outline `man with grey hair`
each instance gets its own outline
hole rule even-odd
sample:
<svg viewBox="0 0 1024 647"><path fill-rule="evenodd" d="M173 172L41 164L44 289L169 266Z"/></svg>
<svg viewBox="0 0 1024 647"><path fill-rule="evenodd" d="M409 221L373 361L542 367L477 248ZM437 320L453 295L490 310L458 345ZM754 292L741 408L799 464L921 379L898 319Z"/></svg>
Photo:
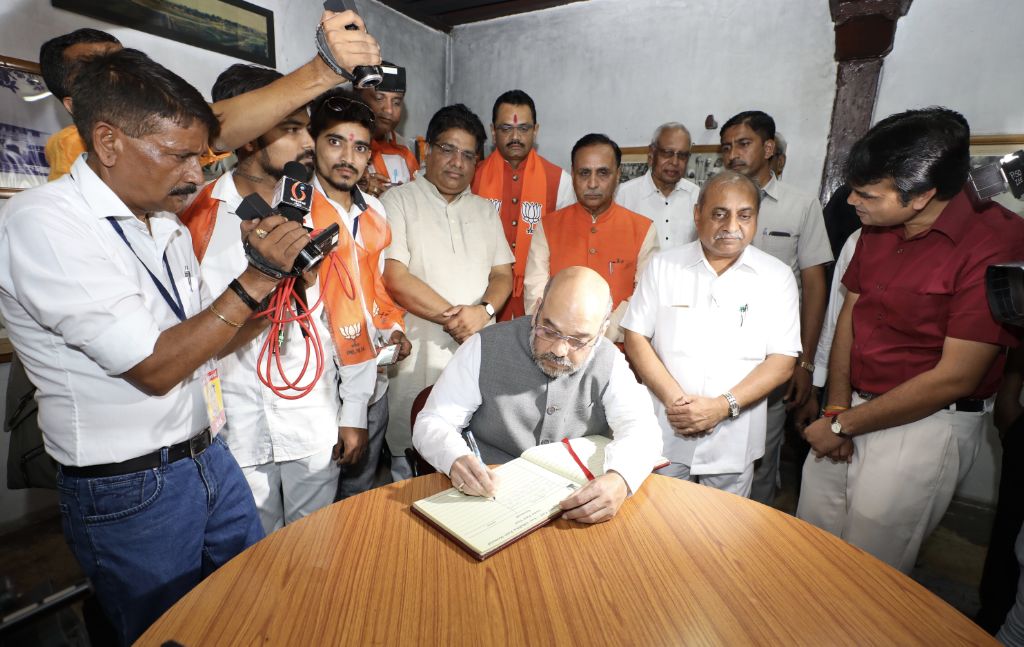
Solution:
<svg viewBox="0 0 1024 647"><path fill-rule="evenodd" d="M606 435L613 439L605 449L605 472L561 502L566 518L588 523L604 521L615 515L628 494L635 493L660 455L662 444L649 398L632 373L622 355L604 335L612 309L609 286L598 273L588 268L576 266L564 269L550 280L536 314L531 318L521 317L485 328L464 342L441 374L415 424L412 443L423 458L451 478L453 485L468 495L492 496L498 485L495 475L486 465L508 462L532 446L588 435ZM475 456L460 432L471 428L481 455Z"/></svg>
<svg viewBox="0 0 1024 647"><path fill-rule="evenodd" d="M745 496L750 494L754 461L764 454L766 430L766 395L789 379L801 348L799 329L799 299L794 276L787 265L750 244L757 229L760 190L748 176L725 170L708 180L700 192L694 214L698 241L657 254L644 271L623 321L626 351L636 372L651 391L664 440L664 452L672 464L659 472Z"/></svg>
<svg viewBox="0 0 1024 647"><path fill-rule="evenodd" d="M771 169L777 178L781 178L787 159L786 150L787 152L787 143L781 132L776 131L775 136L775 140L776 144L774 153L770 163Z"/></svg>
<svg viewBox="0 0 1024 647"><path fill-rule="evenodd" d="M685 177L690 154L691 140L689 132L684 125L678 122L668 122L658 127L652 137L648 153L648 172L642 176L623 183L618 189L616 201L623 206L652 219L657 233L659 246L662 250L688 243L694 240L693 208L700 188Z"/></svg>

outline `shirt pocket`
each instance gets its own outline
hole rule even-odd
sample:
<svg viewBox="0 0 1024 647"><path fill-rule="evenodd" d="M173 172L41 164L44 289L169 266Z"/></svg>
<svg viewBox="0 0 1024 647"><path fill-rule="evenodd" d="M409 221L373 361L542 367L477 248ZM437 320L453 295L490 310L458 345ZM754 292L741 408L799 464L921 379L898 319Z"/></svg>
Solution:
<svg viewBox="0 0 1024 647"><path fill-rule="evenodd" d="M778 228L772 229L770 228L763 231L761 238L761 249L775 257L790 266L794 265L797 258L797 254L799 237L799 232Z"/></svg>
<svg viewBox="0 0 1024 647"><path fill-rule="evenodd" d="M944 337L946 329L950 304L952 297L952 290L937 283L931 283L918 288L891 287L886 289L886 294L882 301L884 307L878 315L881 324L886 324L895 330L917 338L932 337Z"/></svg>

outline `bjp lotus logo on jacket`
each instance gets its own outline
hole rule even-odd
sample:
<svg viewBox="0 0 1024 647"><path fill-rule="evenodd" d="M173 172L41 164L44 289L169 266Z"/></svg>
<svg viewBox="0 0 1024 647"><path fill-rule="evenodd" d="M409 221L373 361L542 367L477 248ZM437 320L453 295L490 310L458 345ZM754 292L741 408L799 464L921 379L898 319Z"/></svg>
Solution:
<svg viewBox="0 0 1024 647"><path fill-rule="evenodd" d="M340 334L345 338L351 340L357 339L361 333L362 323L355 323L355 324L340 326Z"/></svg>
<svg viewBox="0 0 1024 647"><path fill-rule="evenodd" d="M543 204L534 202L523 202L521 205L521 219L527 223L527 233L532 236L536 226L541 220Z"/></svg>

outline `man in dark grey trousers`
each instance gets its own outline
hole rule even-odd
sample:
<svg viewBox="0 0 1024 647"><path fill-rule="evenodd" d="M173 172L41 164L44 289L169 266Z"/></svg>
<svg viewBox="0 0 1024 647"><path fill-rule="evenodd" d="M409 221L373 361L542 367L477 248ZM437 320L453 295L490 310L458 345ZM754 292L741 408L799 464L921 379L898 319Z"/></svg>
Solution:
<svg viewBox="0 0 1024 647"><path fill-rule="evenodd" d="M492 497L499 485L495 473L486 465L508 462L532 446L588 435L604 435L612 438L605 451L605 472L560 503L566 518L589 523L611 519L629 494L637 491L659 456L663 445L648 393L637 382L620 351L603 336L609 320L611 299L608 285L599 274L585 267L570 267L551 278L534 317L522 317L484 329L463 343L439 378L415 424L412 442L419 453L438 470L449 475L455 487L467 494ZM475 456L460 432L469 426L477 442L482 461Z"/></svg>

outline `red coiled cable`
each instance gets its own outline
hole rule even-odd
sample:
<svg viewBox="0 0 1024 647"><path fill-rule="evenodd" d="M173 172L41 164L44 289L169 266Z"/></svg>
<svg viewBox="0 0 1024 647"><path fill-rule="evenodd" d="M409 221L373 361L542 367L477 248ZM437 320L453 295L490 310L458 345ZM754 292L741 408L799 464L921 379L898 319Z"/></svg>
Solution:
<svg viewBox="0 0 1024 647"><path fill-rule="evenodd" d="M261 382L278 397L289 400L297 400L309 394L321 377L324 369L324 351L317 327L313 319L313 313L321 304L328 284L333 280L340 280L346 298L356 299L355 283L345 261L333 250L321 262L330 264L317 301L308 307L303 298L295 289L297 277L287 277L280 282L270 299L268 308L252 317L266 316L271 323L257 360L257 374ZM285 325L293 322L298 322L305 344L305 359L298 375L292 378L287 375L282 359L281 344ZM307 384L301 384L310 367L310 359L314 359L314 374ZM275 383L277 377L281 383Z"/></svg>

